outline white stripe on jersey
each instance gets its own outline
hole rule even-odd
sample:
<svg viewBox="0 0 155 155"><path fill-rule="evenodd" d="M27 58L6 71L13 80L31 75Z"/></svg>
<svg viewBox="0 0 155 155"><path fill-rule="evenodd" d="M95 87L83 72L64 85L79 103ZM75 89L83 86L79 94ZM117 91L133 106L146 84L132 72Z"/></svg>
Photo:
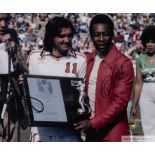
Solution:
<svg viewBox="0 0 155 155"><path fill-rule="evenodd" d="M49 55L49 52L46 52L44 56L40 56L40 55L42 51L40 50L34 50L36 51L32 51L29 56L27 62L30 74L41 75L57 76L66 77L74 77L85 78L86 70L86 58L83 54L79 53L76 52L76 57L74 56L69 55L61 57L62 58L57 58L53 56Z"/></svg>

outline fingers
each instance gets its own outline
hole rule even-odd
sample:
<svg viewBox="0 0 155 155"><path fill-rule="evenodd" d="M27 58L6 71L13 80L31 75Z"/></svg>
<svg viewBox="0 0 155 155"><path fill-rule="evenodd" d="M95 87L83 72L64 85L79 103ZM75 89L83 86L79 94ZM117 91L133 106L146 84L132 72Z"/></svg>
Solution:
<svg viewBox="0 0 155 155"><path fill-rule="evenodd" d="M136 108L132 108L130 113L131 117L137 117L137 113Z"/></svg>
<svg viewBox="0 0 155 155"><path fill-rule="evenodd" d="M75 130L83 129L83 125L81 124L79 124L79 125L75 127Z"/></svg>
<svg viewBox="0 0 155 155"><path fill-rule="evenodd" d="M133 116L134 117L135 117L136 119L137 115L134 111Z"/></svg>
<svg viewBox="0 0 155 155"><path fill-rule="evenodd" d="M73 126L75 126L75 130L78 130L83 128L83 123L81 121L77 123L74 123Z"/></svg>
<svg viewBox="0 0 155 155"><path fill-rule="evenodd" d="M87 128L91 127L91 125L90 120L84 120L77 123L72 124L75 126L75 130L83 129L87 129Z"/></svg>
<svg viewBox="0 0 155 155"><path fill-rule="evenodd" d="M135 110L131 112L131 117L136 118L137 116L137 112Z"/></svg>
<svg viewBox="0 0 155 155"><path fill-rule="evenodd" d="M24 76L22 73L20 76L19 74L18 83L19 84L23 84Z"/></svg>
<svg viewBox="0 0 155 155"><path fill-rule="evenodd" d="M134 123L137 116L136 112L132 111L131 114L130 122L131 124Z"/></svg>

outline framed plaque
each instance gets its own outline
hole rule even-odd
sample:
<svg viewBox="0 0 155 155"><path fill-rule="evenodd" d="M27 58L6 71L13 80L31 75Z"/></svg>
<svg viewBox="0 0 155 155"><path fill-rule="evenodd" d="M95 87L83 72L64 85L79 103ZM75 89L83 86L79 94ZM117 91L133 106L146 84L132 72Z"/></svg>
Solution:
<svg viewBox="0 0 155 155"><path fill-rule="evenodd" d="M27 104L29 125L32 126L48 126L46 127L55 126L65 126L71 125L79 119L77 112L77 110L79 107L79 88L82 82L82 79L77 78L57 77L51 76L25 75L24 82L25 93Z"/></svg>

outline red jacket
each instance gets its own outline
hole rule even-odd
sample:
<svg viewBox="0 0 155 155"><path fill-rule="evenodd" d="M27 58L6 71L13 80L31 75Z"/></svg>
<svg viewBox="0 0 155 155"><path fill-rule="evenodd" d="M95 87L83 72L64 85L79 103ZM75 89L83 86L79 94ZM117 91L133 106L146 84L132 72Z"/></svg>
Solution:
<svg viewBox="0 0 155 155"><path fill-rule="evenodd" d="M91 121L92 126L102 137L102 141L121 141L121 136L126 135L130 135L128 122L127 117L127 108L128 102L130 98L134 76L133 67L131 62L128 58L118 51L114 44L110 51L104 60L100 63L98 74L96 86L95 107L95 116ZM86 92L88 92L88 85L90 74L92 70L96 54L97 53L92 53L87 56L88 60L87 72L86 77Z"/></svg>

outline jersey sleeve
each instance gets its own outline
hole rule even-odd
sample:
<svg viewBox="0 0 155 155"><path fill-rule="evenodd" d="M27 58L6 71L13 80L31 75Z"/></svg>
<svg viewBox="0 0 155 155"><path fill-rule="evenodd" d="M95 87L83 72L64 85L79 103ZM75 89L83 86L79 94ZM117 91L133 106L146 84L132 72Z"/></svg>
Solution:
<svg viewBox="0 0 155 155"><path fill-rule="evenodd" d="M142 68L143 65L144 67L146 57L145 56L143 53L141 56L140 54L140 56L136 61L136 67L137 65L136 69L138 67Z"/></svg>
<svg viewBox="0 0 155 155"><path fill-rule="evenodd" d="M38 58L36 57L38 57L38 53L36 51L32 51L29 56L26 63L29 73L30 74L35 74L35 70L37 66L36 63L36 62Z"/></svg>
<svg viewBox="0 0 155 155"><path fill-rule="evenodd" d="M82 57L80 62L79 63L79 67L78 71L79 69L78 76L79 78L83 78L85 82L86 74L86 70L87 64L86 57Z"/></svg>

